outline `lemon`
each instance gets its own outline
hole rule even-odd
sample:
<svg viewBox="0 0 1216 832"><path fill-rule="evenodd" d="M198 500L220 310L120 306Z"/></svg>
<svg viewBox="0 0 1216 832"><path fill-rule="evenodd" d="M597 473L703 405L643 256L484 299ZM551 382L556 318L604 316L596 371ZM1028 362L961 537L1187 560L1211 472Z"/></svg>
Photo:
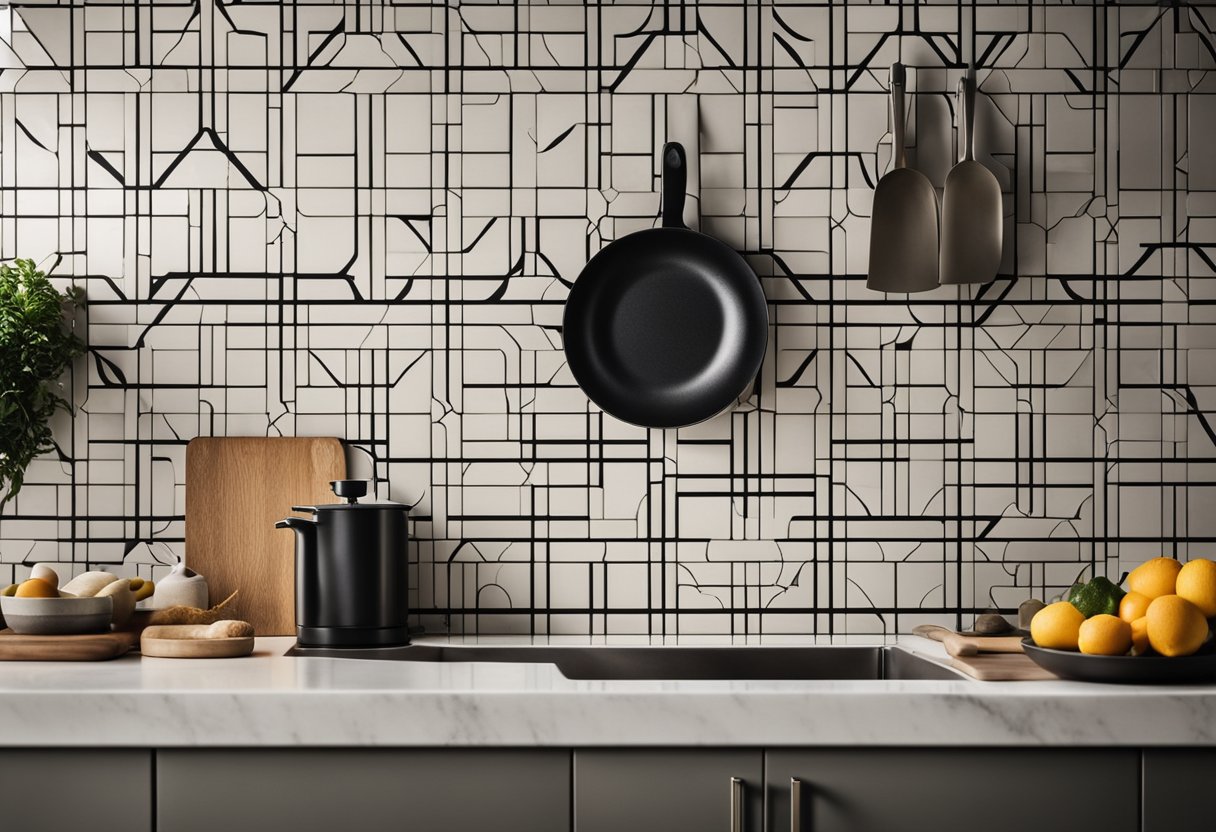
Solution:
<svg viewBox="0 0 1216 832"><path fill-rule="evenodd" d="M1122 619L1110 614L1100 614L1084 620L1079 629L1078 644L1081 653L1114 656L1126 654L1132 645L1131 625Z"/></svg>
<svg viewBox="0 0 1216 832"><path fill-rule="evenodd" d="M1036 645L1047 648L1070 650L1076 650L1078 646L1078 638L1081 625L1085 619L1082 613L1068 601L1060 601L1048 605L1035 614L1031 622L1031 635Z"/></svg>
<svg viewBox="0 0 1216 832"><path fill-rule="evenodd" d="M1208 559L1196 559L1183 565L1176 578L1176 593L1198 607L1205 617L1216 617L1216 563Z"/></svg>
<svg viewBox="0 0 1216 832"><path fill-rule="evenodd" d="M1127 580L1129 589L1153 599L1175 593L1176 577L1183 565L1173 558L1159 557L1146 561L1131 571Z"/></svg>
<svg viewBox="0 0 1216 832"><path fill-rule="evenodd" d="M1145 616L1152 599L1138 592L1132 591L1125 595L1120 602L1118 610L1118 616L1129 623Z"/></svg>
<svg viewBox="0 0 1216 832"><path fill-rule="evenodd" d="M1171 594L1158 597L1150 604L1147 615L1147 633L1150 644L1155 651L1165 656L1185 656L1195 653L1208 637L1208 623L1199 608L1180 596Z"/></svg>
<svg viewBox="0 0 1216 832"><path fill-rule="evenodd" d="M1132 654L1137 656L1146 654L1150 649L1147 628L1147 617L1142 617L1131 622Z"/></svg>
<svg viewBox="0 0 1216 832"><path fill-rule="evenodd" d="M19 584L15 592L15 596L25 598L51 598L58 597L58 593L55 587L46 581L38 578L31 578Z"/></svg>

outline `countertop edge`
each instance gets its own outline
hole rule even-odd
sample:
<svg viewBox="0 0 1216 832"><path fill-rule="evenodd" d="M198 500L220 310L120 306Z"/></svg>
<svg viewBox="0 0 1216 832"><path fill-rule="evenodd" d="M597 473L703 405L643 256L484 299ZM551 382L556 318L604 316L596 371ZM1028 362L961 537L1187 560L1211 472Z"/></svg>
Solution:
<svg viewBox="0 0 1216 832"><path fill-rule="evenodd" d="M123 659L101 663L0 663L0 747L6 748L493 747L1025 747L1111 747L1216 746L1216 687L1128 687L1061 682L890 681L823 682L577 682L564 678L553 665L475 663L437 664L285 657L286 639L259 639L258 655L242 660ZM917 651L932 654L935 646L917 644Z"/></svg>
<svg viewBox="0 0 1216 832"><path fill-rule="evenodd" d="M1207 723L1194 724L1195 702L1172 697L1154 702L1155 718L1145 715L1146 703L1139 697L1072 696L1047 708L1038 698L1014 697L995 703L989 695L918 694L696 693L629 693L385 692L352 691L224 694L162 691L154 692L0 694L0 747L589 747L734 746L738 747L849 746L1216 746ZM1203 711L1210 711L1213 703L1205 698Z"/></svg>

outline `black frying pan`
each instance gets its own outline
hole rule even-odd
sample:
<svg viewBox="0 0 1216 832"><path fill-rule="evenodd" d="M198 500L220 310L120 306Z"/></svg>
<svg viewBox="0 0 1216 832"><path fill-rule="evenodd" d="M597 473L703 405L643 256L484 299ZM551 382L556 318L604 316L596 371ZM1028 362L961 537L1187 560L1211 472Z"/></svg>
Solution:
<svg viewBox="0 0 1216 832"><path fill-rule="evenodd" d="M707 419L732 406L754 380L760 368L767 344L768 306L756 275L738 253L717 239L687 229L682 222L686 176L686 159L682 145L668 142L663 151L662 227L636 232L609 244L591 259L572 288L564 311L563 342L568 364L578 384L593 402L618 419L644 427L669 428L691 425Z"/></svg>

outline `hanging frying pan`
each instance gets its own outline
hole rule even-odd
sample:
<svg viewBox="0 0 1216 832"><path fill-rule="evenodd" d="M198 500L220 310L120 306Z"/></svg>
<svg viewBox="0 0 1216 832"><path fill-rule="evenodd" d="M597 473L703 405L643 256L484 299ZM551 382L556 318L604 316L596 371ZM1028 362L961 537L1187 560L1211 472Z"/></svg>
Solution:
<svg viewBox="0 0 1216 832"><path fill-rule="evenodd" d="M688 229L682 222L687 163L682 145L672 142L663 147L662 226L633 233L609 244L590 260L571 290L564 311L563 342L568 364L581 389L606 412L631 424L656 428L682 427L706 420L734 405L756 379L767 347L768 306L756 275L739 254L719 240Z"/></svg>

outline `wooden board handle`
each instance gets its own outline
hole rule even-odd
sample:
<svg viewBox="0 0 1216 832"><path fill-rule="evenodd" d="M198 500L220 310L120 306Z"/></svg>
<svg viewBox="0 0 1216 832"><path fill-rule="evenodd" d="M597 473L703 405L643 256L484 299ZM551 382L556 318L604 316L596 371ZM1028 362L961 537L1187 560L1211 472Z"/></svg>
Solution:
<svg viewBox="0 0 1216 832"><path fill-rule="evenodd" d="M1021 636L965 636L954 632L944 627L933 625L919 625L913 629L913 633L942 643L950 657L966 657L975 656L981 653L1022 653Z"/></svg>
<svg viewBox="0 0 1216 832"><path fill-rule="evenodd" d="M913 628L912 633L939 642L943 641L943 635L952 634L952 631L944 627L936 625L924 624Z"/></svg>

